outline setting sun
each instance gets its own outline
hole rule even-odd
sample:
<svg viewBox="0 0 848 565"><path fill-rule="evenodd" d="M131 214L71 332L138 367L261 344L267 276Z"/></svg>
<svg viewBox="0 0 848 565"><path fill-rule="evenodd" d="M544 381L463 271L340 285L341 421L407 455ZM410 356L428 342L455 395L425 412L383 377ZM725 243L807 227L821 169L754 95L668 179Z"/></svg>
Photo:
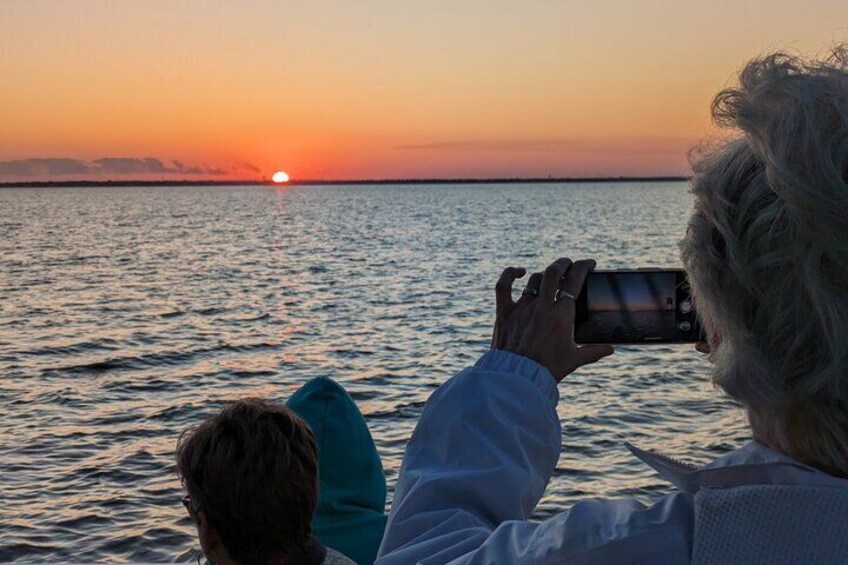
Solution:
<svg viewBox="0 0 848 565"><path fill-rule="evenodd" d="M272 181L275 183L285 183L289 181L289 176L286 172L282 171L278 171L272 175Z"/></svg>

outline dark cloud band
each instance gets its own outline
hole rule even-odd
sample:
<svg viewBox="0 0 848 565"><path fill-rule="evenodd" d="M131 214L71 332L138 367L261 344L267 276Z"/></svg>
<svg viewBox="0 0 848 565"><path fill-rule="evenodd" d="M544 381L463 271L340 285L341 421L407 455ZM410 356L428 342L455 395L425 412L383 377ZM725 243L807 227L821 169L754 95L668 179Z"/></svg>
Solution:
<svg viewBox="0 0 848 565"><path fill-rule="evenodd" d="M227 170L221 168L206 166L188 166L180 161L172 161L170 166L157 158L106 157L90 161L66 158L34 158L18 160L0 161L0 177L42 177L71 176L84 177L95 176L99 177L106 176L148 175L152 174L167 175L200 175L219 176L227 174ZM241 171L258 172L258 168L248 163L239 164L241 166L231 168L234 173Z"/></svg>

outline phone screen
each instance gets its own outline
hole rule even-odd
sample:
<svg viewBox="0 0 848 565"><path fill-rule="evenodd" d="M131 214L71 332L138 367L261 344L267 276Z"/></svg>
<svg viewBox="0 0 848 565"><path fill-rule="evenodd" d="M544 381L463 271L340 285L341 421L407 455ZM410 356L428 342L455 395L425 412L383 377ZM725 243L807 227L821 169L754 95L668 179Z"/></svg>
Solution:
<svg viewBox="0 0 848 565"><path fill-rule="evenodd" d="M684 270L638 270L634 271L595 271L590 273L577 300L577 312L575 324L575 341L579 343L675 343L699 341L703 339L691 298L687 279Z"/></svg>

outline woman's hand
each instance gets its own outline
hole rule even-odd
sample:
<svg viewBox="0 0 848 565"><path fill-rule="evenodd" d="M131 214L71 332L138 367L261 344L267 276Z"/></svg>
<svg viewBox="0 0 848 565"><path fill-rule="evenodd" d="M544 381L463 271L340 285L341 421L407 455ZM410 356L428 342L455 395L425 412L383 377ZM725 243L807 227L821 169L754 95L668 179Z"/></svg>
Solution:
<svg viewBox="0 0 848 565"><path fill-rule="evenodd" d="M523 277L526 272L523 268L508 268L504 270L496 286L496 318L491 348L504 350L524 356L546 367L558 382L581 366L593 363L615 351L610 345L587 345L579 346L574 342L575 298L579 295L587 275L595 266L595 260L583 260L573 263L570 259L562 258L551 264L544 272L532 274L522 295L516 302L512 298L512 286L515 279Z"/></svg>

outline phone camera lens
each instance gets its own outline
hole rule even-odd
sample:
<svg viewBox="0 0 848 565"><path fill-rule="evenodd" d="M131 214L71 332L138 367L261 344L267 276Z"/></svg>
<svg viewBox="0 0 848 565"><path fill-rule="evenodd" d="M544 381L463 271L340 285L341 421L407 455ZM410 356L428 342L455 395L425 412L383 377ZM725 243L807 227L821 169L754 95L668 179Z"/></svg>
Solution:
<svg viewBox="0 0 848 565"><path fill-rule="evenodd" d="M692 311L692 304L690 300L683 300L680 304L680 310L684 313L688 313Z"/></svg>
<svg viewBox="0 0 848 565"><path fill-rule="evenodd" d="M683 321L677 326L680 330L685 332L691 330L692 325L691 324L691 323L687 321Z"/></svg>

